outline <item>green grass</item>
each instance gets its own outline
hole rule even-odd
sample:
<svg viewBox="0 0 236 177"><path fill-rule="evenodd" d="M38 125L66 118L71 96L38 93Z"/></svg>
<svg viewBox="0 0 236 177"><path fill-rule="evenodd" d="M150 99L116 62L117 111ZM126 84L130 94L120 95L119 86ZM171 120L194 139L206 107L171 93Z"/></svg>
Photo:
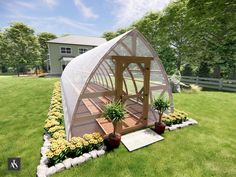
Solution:
<svg viewBox="0 0 236 177"><path fill-rule="evenodd" d="M39 162L40 158L40 149L43 143L42 138L44 121L46 117L48 108L50 103L50 99L53 87L54 81L59 79L49 79L41 78L43 79L33 78L20 78L9 76L1 76L0 79L0 149L0 176L17 176L24 177L35 176L36 168ZM22 163L22 170L19 172L9 172L7 169L7 157L15 157L17 156L21 157Z"/></svg>
<svg viewBox="0 0 236 177"><path fill-rule="evenodd" d="M95 176L130 177L142 176L153 177L171 176L188 177L206 177L210 176L223 177L236 177L236 152L236 94L232 93L212 91L205 91L195 94L174 94L175 106L179 109L188 112L190 116L198 121L199 125L187 127L173 132L167 132L164 134L165 140L136 151L131 153L127 151L123 145L118 149L99 158L87 162L78 167L67 170L54 175L56 177L76 176L91 177ZM6 77L0 77L0 123L1 127L0 132L0 153L0 176L35 176L36 168L40 158L39 154L42 143L43 123L46 117L48 107L53 84L56 79L42 79ZM6 159L12 156L20 156L23 162L21 171L15 173L6 171Z"/></svg>

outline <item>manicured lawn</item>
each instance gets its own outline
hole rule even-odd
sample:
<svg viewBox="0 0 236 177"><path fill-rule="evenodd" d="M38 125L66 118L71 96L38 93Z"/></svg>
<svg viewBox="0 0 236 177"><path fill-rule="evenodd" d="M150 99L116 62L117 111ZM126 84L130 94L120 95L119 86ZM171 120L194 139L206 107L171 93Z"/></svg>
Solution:
<svg viewBox="0 0 236 177"><path fill-rule="evenodd" d="M204 91L198 94L174 94L175 104L177 108L187 112L199 122L199 125L188 127L172 132L166 132L164 136L165 140L136 151L130 153L122 146L118 149L100 158L89 161L79 167L73 168L54 175L55 177L78 176L88 177L97 176L110 176L114 177L139 176L155 177L168 176L190 177L213 176L232 177L236 176L236 152L236 94L232 93L209 91ZM1 127L0 132L0 153L0 176L35 176L36 168L40 158L39 154L42 141L43 126L48 107L53 84L57 79L15 78L17 77L0 77L0 123ZM22 159L22 170L16 173L8 172L6 168L6 162L7 158L13 156L20 156Z"/></svg>
<svg viewBox="0 0 236 177"><path fill-rule="evenodd" d="M39 162L40 158L40 149L43 143L42 138L44 121L46 116L49 105L54 82L59 79L52 79L24 78L20 78L9 76L0 76L0 148L0 176L17 176L24 177L35 176L36 168ZM21 157L22 161L22 170L19 172L9 172L7 169L7 158L16 156Z"/></svg>

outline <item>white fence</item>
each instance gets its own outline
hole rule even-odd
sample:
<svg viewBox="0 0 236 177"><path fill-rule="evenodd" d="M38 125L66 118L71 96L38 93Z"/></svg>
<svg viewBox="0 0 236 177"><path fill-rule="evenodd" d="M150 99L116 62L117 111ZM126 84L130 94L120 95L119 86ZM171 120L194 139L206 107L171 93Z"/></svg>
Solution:
<svg viewBox="0 0 236 177"><path fill-rule="evenodd" d="M217 89L219 90L232 91L236 92L236 80L229 80L213 78L198 77L186 76L182 76L181 80L183 83L190 84L194 84L198 85L202 87L209 88Z"/></svg>

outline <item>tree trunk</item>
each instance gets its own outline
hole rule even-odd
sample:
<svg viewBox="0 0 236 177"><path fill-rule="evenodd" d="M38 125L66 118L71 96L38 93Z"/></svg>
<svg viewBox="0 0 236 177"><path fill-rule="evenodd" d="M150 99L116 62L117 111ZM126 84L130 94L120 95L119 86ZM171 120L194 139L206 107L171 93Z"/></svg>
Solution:
<svg viewBox="0 0 236 177"><path fill-rule="evenodd" d="M113 133L115 136L117 124L116 122L112 122L113 126Z"/></svg>
<svg viewBox="0 0 236 177"><path fill-rule="evenodd" d="M219 65L217 65L214 67L213 76L215 78L220 78L221 77L220 73L221 75L221 69Z"/></svg>
<svg viewBox="0 0 236 177"><path fill-rule="evenodd" d="M181 59L177 60L177 70L180 71L181 65Z"/></svg>
<svg viewBox="0 0 236 177"><path fill-rule="evenodd" d="M16 68L18 78L20 74L19 71L19 65L17 63Z"/></svg>
<svg viewBox="0 0 236 177"><path fill-rule="evenodd" d="M35 69L35 73L37 77L38 75L38 67L36 65Z"/></svg>
<svg viewBox="0 0 236 177"><path fill-rule="evenodd" d="M164 114L159 112L158 115L159 113L159 123L163 122L162 121L162 115Z"/></svg>

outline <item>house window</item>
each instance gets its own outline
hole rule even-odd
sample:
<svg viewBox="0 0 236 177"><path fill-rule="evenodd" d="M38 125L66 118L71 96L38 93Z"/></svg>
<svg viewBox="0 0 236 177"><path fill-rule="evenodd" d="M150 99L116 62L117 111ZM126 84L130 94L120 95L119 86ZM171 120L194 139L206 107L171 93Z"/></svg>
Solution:
<svg viewBox="0 0 236 177"><path fill-rule="evenodd" d="M88 51L88 49L82 48L79 49L79 54L82 54Z"/></svg>
<svg viewBox="0 0 236 177"><path fill-rule="evenodd" d="M71 48L61 47L61 54L71 54Z"/></svg>

